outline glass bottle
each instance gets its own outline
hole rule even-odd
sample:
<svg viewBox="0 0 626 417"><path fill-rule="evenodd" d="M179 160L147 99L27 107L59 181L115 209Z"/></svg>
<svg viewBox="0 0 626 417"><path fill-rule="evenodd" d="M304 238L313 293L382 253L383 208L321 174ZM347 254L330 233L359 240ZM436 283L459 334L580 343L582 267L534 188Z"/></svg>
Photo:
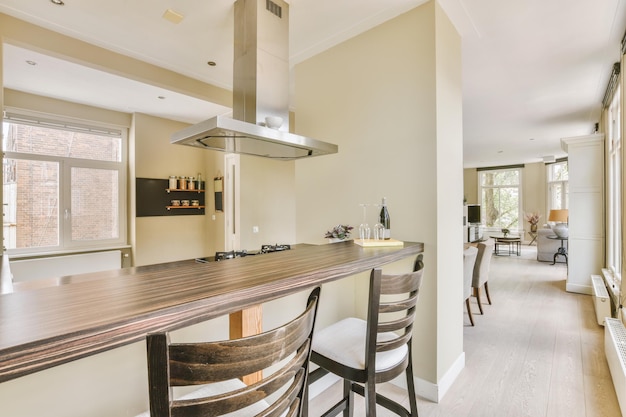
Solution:
<svg viewBox="0 0 626 417"><path fill-rule="evenodd" d="M385 240L390 239L390 216L387 207L386 198L382 198L382 205L379 217L379 221L383 226L384 230L383 237Z"/></svg>

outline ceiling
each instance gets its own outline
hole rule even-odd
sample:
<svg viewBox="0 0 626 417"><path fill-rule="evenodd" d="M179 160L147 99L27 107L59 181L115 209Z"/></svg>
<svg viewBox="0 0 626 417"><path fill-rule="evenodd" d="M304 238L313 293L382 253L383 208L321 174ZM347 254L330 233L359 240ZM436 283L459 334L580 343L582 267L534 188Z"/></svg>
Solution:
<svg viewBox="0 0 626 417"><path fill-rule="evenodd" d="M626 27L626 6L622 0L438 0L462 36L463 66L463 101L464 167L472 167L541 162L544 156L564 157L559 138L591 134L600 117L601 105L613 64L620 59L620 43ZM56 6L49 0L0 0L0 12L226 89L232 89L233 23L233 0L64 0L65 6ZM7 44L4 48L4 87L17 90L127 112L139 112L194 123L218 114L229 114L229 108L93 69ZM290 0L290 62L292 66L324 50L425 2L421 0ZM185 16L178 25L162 17L168 8ZM213 68L206 64L210 59L218 64Z"/></svg>

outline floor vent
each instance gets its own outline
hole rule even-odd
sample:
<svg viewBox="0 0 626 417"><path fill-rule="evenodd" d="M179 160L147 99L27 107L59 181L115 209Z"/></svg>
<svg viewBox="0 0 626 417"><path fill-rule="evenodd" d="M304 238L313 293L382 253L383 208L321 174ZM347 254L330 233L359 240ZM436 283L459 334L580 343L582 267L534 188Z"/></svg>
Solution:
<svg viewBox="0 0 626 417"><path fill-rule="evenodd" d="M626 416L626 329L620 319L605 318L605 352L616 393L622 414L622 416Z"/></svg>
<svg viewBox="0 0 626 417"><path fill-rule="evenodd" d="M597 321L599 325L604 325L604 321L606 317L612 317L611 312L611 304L608 292L605 285L603 278L599 275L592 275L591 277L592 283L593 299Z"/></svg>

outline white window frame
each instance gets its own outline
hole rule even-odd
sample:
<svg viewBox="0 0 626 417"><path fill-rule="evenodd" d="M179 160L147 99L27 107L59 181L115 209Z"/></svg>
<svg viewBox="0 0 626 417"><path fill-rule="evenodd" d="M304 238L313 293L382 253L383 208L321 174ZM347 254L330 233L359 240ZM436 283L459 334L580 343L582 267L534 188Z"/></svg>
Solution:
<svg viewBox="0 0 626 417"><path fill-rule="evenodd" d="M516 187L518 188L518 228L510 231L518 234L523 232L523 203L522 205L523 197L523 167L512 167L508 168L504 167L502 168L498 168L481 170L477 172L478 178L478 196L477 200L481 206L481 221L482 225L487 232L500 232L501 228L487 227L486 225L485 204L483 200L483 188L488 188L483 186L482 177L482 173L491 172L518 171L518 175L519 181ZM492 188L512 188L510 184L505 186L496 186Z"/></svg>
<svg viewBox="0 0 626 417"><path fill-rule="evenodd" d="M84 250L105 249L127 245L127 192L128 128L96 122L77 121L70 118L13 109L5 111L3 122L37 125L45 127L52 127L83 132L89 130L99 134L119 135L121 139L121 161L102 161L87 159L61 157L29 153L4 151L4 158L40 161L51 161L59 163L59 246L50 246L6 249L9 255L35 255L64 253ZM87 168L113 170L118 172L118 238L85 241L76 241L71 239L71 168Z"/></svg>
<svg viewBox="0 0 626 417"><path fill-rule="evenodd" d="M568 209L569 201L569 176L567 180L555 180L552 178L551 171L555 164L568 164L568 160L552 163L546 164L546 202L547 208L545 212L549 214L551 210L556 209ZM559 207L553 207L552 204L553 199L551 193L552 195L552 189L551 185L560 183L563 191L561 198L561 203ZM569 173L569 166L568 171Z"/></svg>
<svg viewBox="0 0 626 417"><path fill-rule="evenodd" d="M607 249L606 253L608 269L613 273L613 279L619 289L621 285L622 251L622 201L623 197L622 184L622 165L621 126L621 90L618 84L611 100L607 114L607 135L608 139L607 196Z"/></svg>

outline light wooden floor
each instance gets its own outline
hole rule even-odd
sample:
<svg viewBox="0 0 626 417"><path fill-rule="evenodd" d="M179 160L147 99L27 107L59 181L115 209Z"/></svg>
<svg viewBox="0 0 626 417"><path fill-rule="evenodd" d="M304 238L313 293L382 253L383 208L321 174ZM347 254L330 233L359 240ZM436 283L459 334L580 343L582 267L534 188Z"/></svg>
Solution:
<svg viewBox="0 0 626 417"><path fill-rule="evenodd" d="M418 397L419 417L443 416L448 417L519 417L617 417L621 415L604 354L603 339L603 328L596 323L591 296L565 293L566 266L562 264L553 265L536 261L536 247L523 246L522 257L493 257L489 282L493 305L484 305L485 315L480 315L476 303L472 304L476 326L471 327L465 313L464 343L466 366L439 405ZM309 416L315 417L341 397L341 386L339 382L311 401ZM404 391L390 384L382 384L382 391L393 397L407 400ZM364 416L364 410L361 404L357 404L354 416ZM382 417L393 415L380 408L377 416Z"/></svg>

